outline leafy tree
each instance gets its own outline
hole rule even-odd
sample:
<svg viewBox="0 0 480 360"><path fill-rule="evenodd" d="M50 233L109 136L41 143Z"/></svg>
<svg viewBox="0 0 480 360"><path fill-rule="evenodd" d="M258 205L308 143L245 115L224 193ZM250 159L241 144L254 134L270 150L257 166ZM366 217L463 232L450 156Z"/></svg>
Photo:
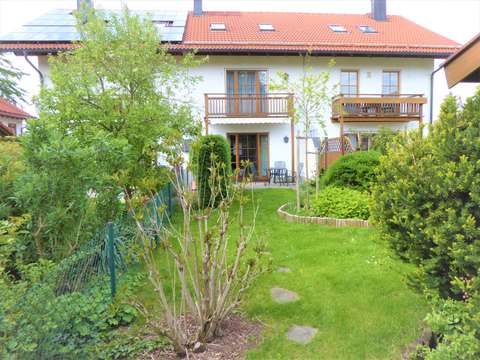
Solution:
<svg viewBox="0 0 480 360"><path fill-rule="evenodd" d="M52 87L42 89L39 100L40 117L53 124L65 134L76 139L83 146L87 146L104 137L125 142L125 161L120 164L113 159L116 165L109 170L130 197L136 190L148 194L157 190L163 185L165 178L157 160L160 153L167 151L172 144L180 142L186 134L195 134L199 127L193 120L189 98L189 89L198 79L189 75L189 68L199 63L191 53L178 59L169 54L165 48L160 46L160 39L157 31L151 20L132 15L126 8L121 16L84 9L77 17L77 27L80 34L80 46L73 51L50 58Z"/></svg>
<svg viewBox="0 0 480 360"><path fill-rule="evenodd" d="M22 150L21 146L18 142L9 140L0 140L0 219L5 219L13 215L20 215L20 209L17 208L14 197L15 186L14 185L16 180L21 174L24 168L22 160Z"/></svg>
<svg viewBox="0 0 480 360"><path fill-rule="evenodd" d="M19 87L18 83L25 74L20 71L12 65L11 61L6 58L4 54L0 54L0 98L3 98L10 102L15 103L22 101L25 94L25 90Z"/></svg>
<svg viewBox="0 0 480 360"><path fill-rule="evenodd" d="M286 72L278 72L277 78L270 82L270 89L285 91L294 94L294 115L295 123L301 125L304 138L310 137L312 128L316 125L322 129L325 129L325 118L328 111L335 88L330 85L331 71L335 64L334 60L330 60L326 71L315 71L311 63L311 57L308 53L303 59L304 63L302 75L297 79L292 79ZM304 151L305 153L305 169L306 179L308 180L309 174L308 151L309 142L306 138ZM297 186L297 208L300 208L299 197L299 189ZM308 191L307 194L307 205L308 208Z"/></svg>
<svg viewBox="0 0 480 360"><path fill-rule="evenodd" d="M417 265L418 271L415 279L421 287L437 290L441 296L462 299L465 294L459 286L457 280L472 281L472 291L478 291L480 284L478 276L480 264L480 181L478 176L480 169L480 89L472 98L468 99L463 109L459 109L454 97L448 97L443 104L438 121L431 128L427 137L422 137L421 131L416 131L395 140L394 144L382 158L378 173L378 180L374 190L373 214L382 236L402 258Z"/></svg>

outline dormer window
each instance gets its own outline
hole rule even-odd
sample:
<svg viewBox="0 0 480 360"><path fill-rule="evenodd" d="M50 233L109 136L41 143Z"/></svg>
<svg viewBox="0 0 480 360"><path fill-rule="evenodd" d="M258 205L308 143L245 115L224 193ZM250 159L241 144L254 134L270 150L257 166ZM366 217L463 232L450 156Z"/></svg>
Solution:
<svg viewBox="0 0 480 360"><path fill-rule="evenodd" d="M333 32L340 33L346 33L347 31L347 30L344 26L335 24L331 25L329 25L329 27Z"/></svg>
<svg viewBox="0 0 480 360"><path fill-rule="evenodd" d="M213 31L225 31L226 29L225 24L223 23L211 23L210 26L210 30Z"/></svg>
<svg viewBox="0 0 480 360"><path fill-rule="evenodd" d="M360 25L359 28L363 33L377 33L377 32L373 27L366 25Z"/></svg>
<svg viewBox="0 0 480 360"><path fill-rule="evenodd" d="M257 25L259 26L260 31L275 31L275 30L272 24L264 23L262 24Z"/></svg>

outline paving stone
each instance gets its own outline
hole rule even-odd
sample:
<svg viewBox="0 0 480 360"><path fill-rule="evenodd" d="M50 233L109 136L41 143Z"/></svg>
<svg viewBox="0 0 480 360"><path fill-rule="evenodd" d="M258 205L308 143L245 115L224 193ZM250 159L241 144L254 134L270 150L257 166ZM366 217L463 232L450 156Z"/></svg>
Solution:
<svg viewBox="0 0 480 360"><path fill-rule="evenodd" d="M302 326L294 325L287 331L286 336L288 339L294 342L305 345L309 343L313 338L318 331L318 329L312 327L306 326Z"/></svg>
<svg viewBox="0 0 480 360"><path fill-rule="evenodd" d="M287 290L282 288L275 287L271 289L271 295L274 300L278 303L282 303L281 304L290 302L297 301L299 298L298 294L292 291Z"/></svg>
<svg viewBox="0 0 480 360"><path fill-rule="evenodd" d="M277 272L284 273L289 273L291 272L290 268L286 267L279 267L277 270Z"/></svg>

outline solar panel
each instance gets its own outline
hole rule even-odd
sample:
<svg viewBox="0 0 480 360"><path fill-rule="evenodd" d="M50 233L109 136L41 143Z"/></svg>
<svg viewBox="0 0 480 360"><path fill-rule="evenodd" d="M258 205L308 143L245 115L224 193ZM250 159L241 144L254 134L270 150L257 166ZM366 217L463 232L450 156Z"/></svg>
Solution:
<svg viewBox="0 0 480 360"><path fill-rule="evenodd" d="M20 29L6 34L0 35L0 41L75 41L81 39L75 27L76 23L76 19L71 10L65 9L57 9L48 12L25 24ZM187 12L183 12L169 11L165 12L155 11L143 11L137 10L130 13L136 15L143 19L149 18L154 22L170 22L163 26L156 26L162 41L167 41L179 42L182 40L187 18ZM99 10L96 12L107 20L112 18L112 16L119 16L123 13L118 10Z"/></svg>

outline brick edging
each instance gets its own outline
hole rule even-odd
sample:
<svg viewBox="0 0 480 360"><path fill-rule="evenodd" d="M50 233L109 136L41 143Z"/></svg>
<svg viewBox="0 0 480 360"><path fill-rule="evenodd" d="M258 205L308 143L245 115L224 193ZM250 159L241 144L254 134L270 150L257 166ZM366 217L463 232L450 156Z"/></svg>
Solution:
<svg viewBox="0 0 480 360"><path fill-rule="evenodd" d="M284 204L277 210L277 214L282 218L290 222L303 223L305 224L310 223L318 224L327 225L338 227L370 227L368 220L352 219L341 219L325 217L303 216L291 214L284 210L289 204Z"/></svg>

